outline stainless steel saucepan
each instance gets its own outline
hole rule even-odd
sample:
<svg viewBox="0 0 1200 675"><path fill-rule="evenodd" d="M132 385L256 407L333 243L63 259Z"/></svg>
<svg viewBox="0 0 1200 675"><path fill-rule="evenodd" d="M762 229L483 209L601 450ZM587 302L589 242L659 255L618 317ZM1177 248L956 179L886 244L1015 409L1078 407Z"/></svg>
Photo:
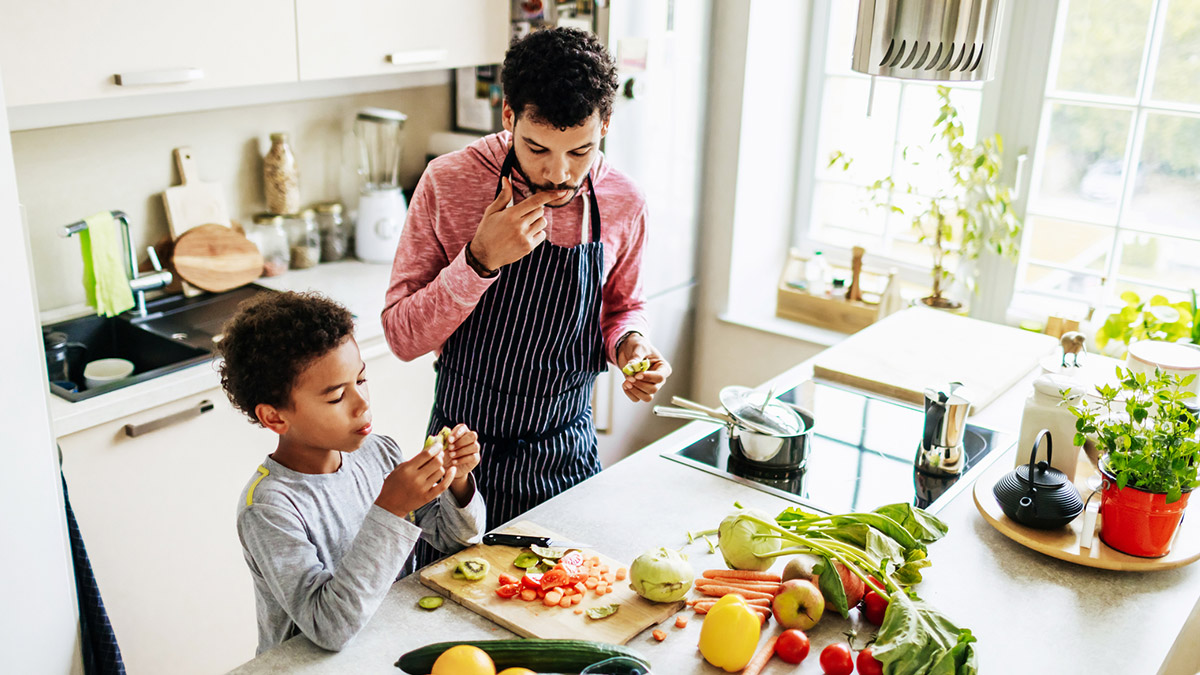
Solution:
<svg viewBox="0 0 1200 675"><path fill-rule="evenodd" d="M768 410L783 406L794 421L780 423L781 429L771 429L775 424L767 421L757 422L730 414L728 410L715 410L676 396L672 402L681 407L655 406L654 413L659 416L720 424L726 427L729 437L730 451L737 459L760 467L793 470L803 467L807 460L808 438L815 423L811 413L794 405L778 401L771 401Z"/></svg>

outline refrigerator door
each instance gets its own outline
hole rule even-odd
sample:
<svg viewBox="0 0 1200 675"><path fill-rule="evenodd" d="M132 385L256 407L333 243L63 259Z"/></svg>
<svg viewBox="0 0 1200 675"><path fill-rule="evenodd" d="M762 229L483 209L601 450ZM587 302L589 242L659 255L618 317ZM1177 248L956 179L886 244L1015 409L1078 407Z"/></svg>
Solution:
<svg viewBox="0 0 1200 675"><path fill-rule="evenodd" d="M646 258L655 262L645 266L645 290L650 297L692 282L696 275L696 252L705 108L710 0L614 0L598 15L598 29L618 62L621 84L603 151L613 166L631 176L647 197L649 240Z"/></svg>

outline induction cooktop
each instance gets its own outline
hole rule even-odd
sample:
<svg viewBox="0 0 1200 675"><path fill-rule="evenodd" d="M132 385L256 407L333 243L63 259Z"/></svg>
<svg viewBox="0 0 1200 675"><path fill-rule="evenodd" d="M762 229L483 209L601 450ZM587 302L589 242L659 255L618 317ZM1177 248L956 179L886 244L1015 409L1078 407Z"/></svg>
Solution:
<svg viewBox="0 0 1200 675"><path fill-rule="evenodd" d="M916 470L914 462L923 431L924 413L920 408L815 381L808 381L776 397L810 411L815 419L809 440L808 459L801 469L787 470L768 468L741 459L730 452L728 434L724 427L675 452L663 453L668 458L826 513L862 512L896 502L909 502L935 514L974 481L977 476L1015 443L1014 435L969 424L964 441L966 467L959 476L935 476Z"/></svg>

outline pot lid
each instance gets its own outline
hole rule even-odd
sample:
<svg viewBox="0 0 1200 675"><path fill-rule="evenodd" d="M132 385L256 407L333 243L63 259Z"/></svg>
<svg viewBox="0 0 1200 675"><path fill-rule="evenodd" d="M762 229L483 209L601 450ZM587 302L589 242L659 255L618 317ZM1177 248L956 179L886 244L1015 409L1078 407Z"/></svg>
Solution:
<svg viewBox="0 0 1200 675"><path fill-rule="evenodd" d="M1043 460L1034 465L1032 481L1035 487L1052 489L1060 487L1068 482L1067 476L1061 471L1050 466ZM1027 462L1016 467L1016 474L1023 483L1027 484L1031 483L1030 472L1030 466Z"/></svg>
<svg viewBox="0 0 1200 675"><path fill-rule="evenodd" d="M1037 393L1056 398L1061 398L1063 390L1072 389L1070 399L1074 400L1081 397L1086 386L1082 381L1071 377L1057 374L1046 374L1037 378L1034 382L1034 388Z"/></svg>
<svg viewBox="0 0 1200 675"><path fill-rule="evenodd" d="M723 388L720 393L720 401L729 413L740 421L748 422L755 427L773 430L776 435L798 435L805 431L805 422L796 411L784 403L769 397L769 392L759 391L746 387L733 385Z"/></svg>
<svg viewBox="0 0 1200 675"><path fill-rule="evenodd" d="M1135 341L1129 345L1128 354L1129 359L1137 361L1150 367L1157 367L1164 370L1187 371L1200 371L1200 349L1181 343L1152 340Z"/></svg>

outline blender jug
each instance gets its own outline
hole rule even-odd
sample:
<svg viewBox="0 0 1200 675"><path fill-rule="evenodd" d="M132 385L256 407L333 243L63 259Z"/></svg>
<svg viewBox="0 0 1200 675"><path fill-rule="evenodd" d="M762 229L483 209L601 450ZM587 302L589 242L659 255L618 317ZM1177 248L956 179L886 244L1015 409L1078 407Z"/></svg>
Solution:
<svg viewBox="0 0 1200 675"><path fill-rule="evenodd" d="M379 108L364 108L357 113L354 124L360 185L355 235L355 256L366 262L392 263L406 216L407 205L399 184L399 166L402 150L402 131L407 116L397 111Z"/></svg>

